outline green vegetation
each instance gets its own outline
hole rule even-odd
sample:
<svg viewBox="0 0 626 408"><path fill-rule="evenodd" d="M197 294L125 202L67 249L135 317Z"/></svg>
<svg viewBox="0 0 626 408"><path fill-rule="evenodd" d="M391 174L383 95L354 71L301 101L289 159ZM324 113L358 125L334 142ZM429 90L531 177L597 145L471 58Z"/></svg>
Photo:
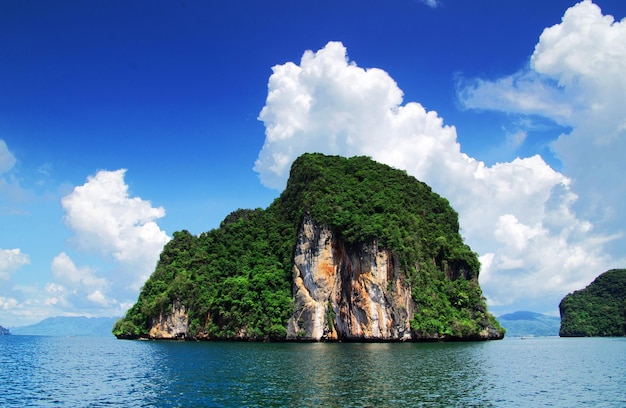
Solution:
<svg viewBox="0 0 626 408"><path fill-rule="evenodd" d="M561 324L559 335L565 337L612 336L626 336L626 269L614 269L606 272L597 277L591 284L584 289L571 293L564 297L560 304Z"/></svg>
<svg viewBox="0 0 626 408"><path fill-rule="evenodd" d="M281 223L273 222L272 212L259 210L238 210L227 217L219 228L195 237L186 231L176 232L172 240L165 246L155 271L142 288L138 301L114 327L114 335L132 337L146 336L151 319L171 309L174 300L179 300L189 312L189 336L197 336L203 333L213 338L236 338L245 328L245 336L251 338L275 337L282 338L286 335L285 324L292 310L291 287L291 253L293 245L281 237L296 235L290 228L281 228Z"/></svg>
<svg viewBox="0 0 626 408"><path fill-rule="evenodd" d="M286 189L267 209L239 210L229 215L218 228L194 237L186 231L176 232L163 251L155 271L142 288L137 302L115 326L113 332L119 337L146 337L152 319L170 310L175 300L181 302L189 313L191 337L264 339L285 337L287 321L293 310L291 273L297 234L304 215L309 213L316 222L327 225L349 245L374 242L395 253L412 287L417 310L410 326L420 338L438 337L473 338L488 327L504 333L495 319L488 311L477 279L480 266L477 256L463 241L459 233L458 216L446 200L433 192L428 186L403 172L375 162L366 157L345 158L306 153L294 162Z"/></svg>

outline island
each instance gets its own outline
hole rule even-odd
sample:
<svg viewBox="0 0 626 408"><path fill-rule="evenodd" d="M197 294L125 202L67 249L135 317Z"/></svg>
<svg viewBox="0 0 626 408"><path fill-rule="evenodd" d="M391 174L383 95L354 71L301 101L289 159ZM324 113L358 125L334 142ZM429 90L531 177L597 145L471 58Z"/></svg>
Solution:
<svg viewBox="0 0 626 408"><path fill-rule="evenodd" d="M585 288L566 295L560 303L561 324L559 332L560 337L589 337L626 336L626 269L612 269L600 275L590 284Z"/></svg>
<svg viewBox="0 0 626 408"><path fill-rule="evenodd" d="M459 231L458 215L446 199L433 192L429 186L402 171L363 157L348 158L318 154L303 154L292 165L286 187L267 209L239 209L227 216L218 228L195 236L185 230L173 233L173 238L164 248L154 271L142 288L137 301L114 326L113 333L120 339L166 339L276 341L414 341L487 340L504 338L504 330L488 310L478 280L480 265L477 254L464 243Z"/></svg>
<svg viewBox="0 0 626 408"><path fill-rule="evenodd" d="M1 326L0 327L0 335L8 335L12 334L10 333L9 329L5 328Z"/></svg>

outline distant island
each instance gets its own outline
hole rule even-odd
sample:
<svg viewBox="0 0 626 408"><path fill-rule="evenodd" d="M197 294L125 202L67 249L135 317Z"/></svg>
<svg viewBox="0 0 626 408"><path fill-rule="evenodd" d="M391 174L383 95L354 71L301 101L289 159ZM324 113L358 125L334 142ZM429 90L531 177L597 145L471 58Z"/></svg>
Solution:
<svg viewBox="0 0 626 408"><path fill-rule="evenodd" d="M527 311L518 311L511 313L502 315L498 317L498 321L506 330L507 337L551 336L559 336L560 321L559 317Z"/></svg>
<svg viewBox="0 0 626 408"><path fill-rule="evenodd" d="M111 337L111 329L118 318L110 317L91 317L77 316L65 317L61 316L59 317L50 317L32 325L11 328L12 335L62 336L100 337Z"/></svg>
<svg viewBox="0 0 626 408"><path fill-rule="evenodd" d="M480 265L477 254L464 243L459 231L458 215L446 199L433 192L430 187L404 172L376 162L367 157L348 158L305 153L293 163L286 189L267 209L237 210L227 216L218 228L195 236L186 231L175 232L171 241L164 247L155 270L143 287L135 304L115 325L113 333L121 339L149 338L154 339L285 341L425 341L502 339L505 331L488 311L478 280Z"/></svg>
<svg viewBox="0 0 626 408"><path fill-rule="evenodd" d="M569 294L562 299L559 306L561 317L561 325L559 335L563 337L619 336L626 336L626 269L612 269L600 275L587 287Z"/></svg>
<svg viewBox="0 0 626 408"><path fill-rule="evenodd" d="M1 326L0 327L0 335L9 335L11 334L9 330L8 329Z"/></svg>

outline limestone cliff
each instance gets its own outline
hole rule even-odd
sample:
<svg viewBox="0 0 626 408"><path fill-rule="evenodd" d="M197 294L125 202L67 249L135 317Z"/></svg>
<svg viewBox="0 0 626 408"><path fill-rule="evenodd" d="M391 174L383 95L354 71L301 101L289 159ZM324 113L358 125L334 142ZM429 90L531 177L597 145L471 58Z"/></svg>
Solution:
<svg viewBox="0 0 626 408"><path fill-rule="evenodd" d="M413 314L413 306L410 289L393 258L393 254L386 250L379 250L376 242L354 246L349 246L329 228L317 224L308 214L303 220L295 251L293 273L294 312L288 323L287 339L320 340L411 340L410 318Z"/></svg>
<svg viewBox="0 0 626 408"><path fill-rule="evenodd" d="M185 306L181 304L179 300L174 300L171 310L160 313L158 317L151 319L150 328L148 337L154 339L182 339L186 338L189 330L188 327L188 315L185 309Z"/></svg>

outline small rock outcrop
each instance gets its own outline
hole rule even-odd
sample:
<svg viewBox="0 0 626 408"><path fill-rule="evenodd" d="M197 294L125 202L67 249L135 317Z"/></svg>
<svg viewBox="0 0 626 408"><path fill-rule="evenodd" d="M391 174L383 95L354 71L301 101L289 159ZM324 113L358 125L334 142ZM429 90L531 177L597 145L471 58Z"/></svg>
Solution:
<svg viewBox="0 0 626 408"><path fill-rule="evenodd" d="M170 311L159 314L159 316L151 321L151 327L148 336L151 339L183 339L187 337L188 331L188 314L183 304L179 300L175 300Z"/></svg>

